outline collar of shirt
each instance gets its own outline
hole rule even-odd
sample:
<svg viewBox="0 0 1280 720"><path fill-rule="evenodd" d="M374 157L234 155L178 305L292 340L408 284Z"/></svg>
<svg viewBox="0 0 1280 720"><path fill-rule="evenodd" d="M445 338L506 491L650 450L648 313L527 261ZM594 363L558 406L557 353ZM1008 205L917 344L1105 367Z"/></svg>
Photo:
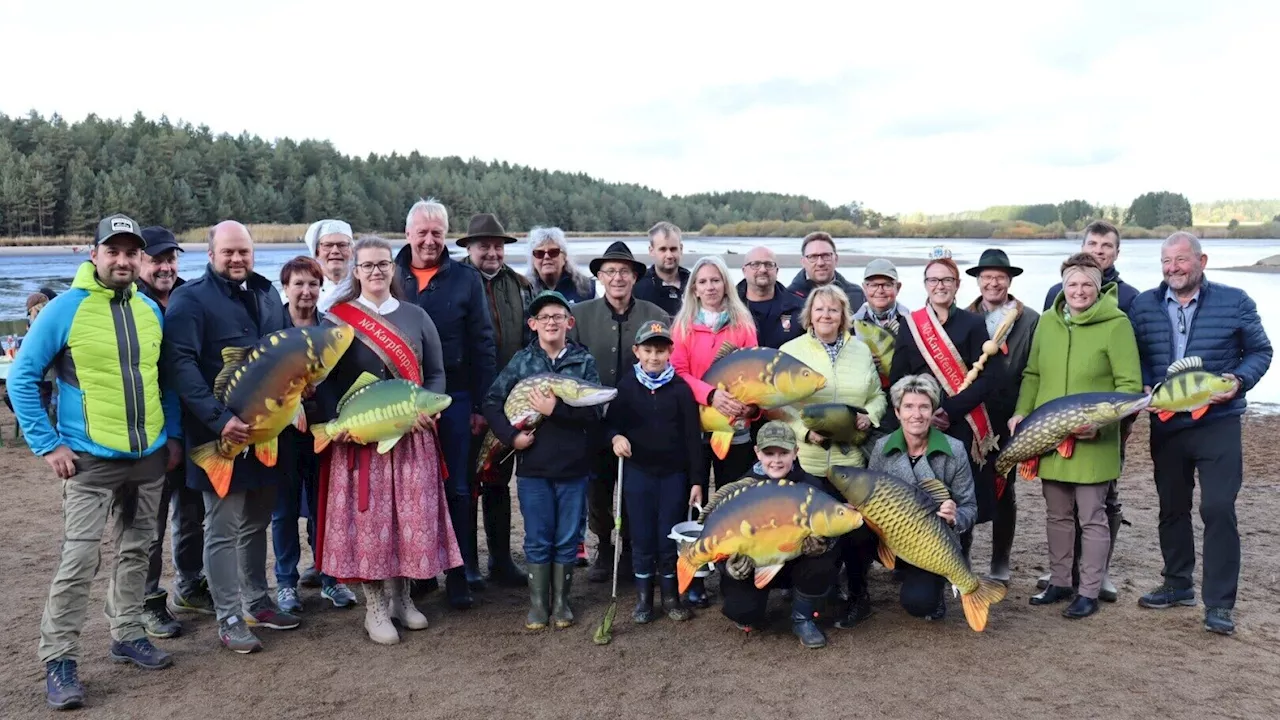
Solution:
<svg viewBox="0 0 1280 720"><path fill-rule="evenodd" d="M1166 301L1170 301L1181 304L1179 299L1172 289L1167 287L1166 290L1165 297ZM1198 299L1201 291L1202 290L1198 287L1195 293L1187 304L1188 306L1194 303L1198 304Z"/></svg>
<svg viewBox="0 0 1280 720"><path fill-rule="evenodd" d="M385 315L394 311L400 306L400 302L395 297L390 297L380 305L376 305L371 301L362 296L356 298L359 303L381 315Z"/></svg>

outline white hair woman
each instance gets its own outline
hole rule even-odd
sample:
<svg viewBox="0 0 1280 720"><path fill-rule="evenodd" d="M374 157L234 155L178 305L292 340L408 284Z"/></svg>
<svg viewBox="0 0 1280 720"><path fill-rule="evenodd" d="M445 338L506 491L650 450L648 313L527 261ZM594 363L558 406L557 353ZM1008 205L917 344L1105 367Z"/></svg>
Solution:
<svg viewBox="0 0 1280 720"><path fill-rule="evenodd" d="M558 291L571 305L595 298L596 294L594 279L580 271L572 261L564 232L559 227L534 227L528 234L529 251L527 277L533 287L533 296L547 290Z"/></svg>

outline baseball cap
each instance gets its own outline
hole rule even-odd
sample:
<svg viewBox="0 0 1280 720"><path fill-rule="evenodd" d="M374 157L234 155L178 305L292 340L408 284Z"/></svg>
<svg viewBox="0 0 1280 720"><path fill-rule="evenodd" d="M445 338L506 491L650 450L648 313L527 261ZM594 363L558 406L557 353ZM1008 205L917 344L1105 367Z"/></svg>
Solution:
<svg viewBox="0 0 1280 720"><path fill-rule="evenodd" d="M529 306L529 313L531 317L537 315L542 308L549 304L555 303L561 305L567 310L571 310L571 305L561 293L554 291L548 290L540 293L532 300Z"/></svg>
<svg viewBox="0 0 1280 720"><path fill-rule="evenodd" d="M158 226L150 226L142 229L140 234L145 243L145 251L149 256L154 257L173 249L182 250L173 233L164 227Z"/></svg>
<svg viewBox="0 0 1280 720"><path fill-rule="evenodd" d="M672 337L669 329L667 325L660 321L652 321L644 324L638 329L635 338L635 344L639 345L651 340L660 339L668 342L672 342Z"/></svg>
<svg viewBox="0 0 1280 720"><path fill-rule="evenodd" d="M881 276L890 278L895 281L899 281L899 275L895 265L887 259L883 258L877 258L870 261L867 265L864 272L864 281L872 277Z"/></svg>
<svg viewBox="0 0 1280 720"><path fill-rule="evenodd" d="M127 236L136 239L142 247L146 247L147 241L141 234L138 224L126 215L117 213L103 218L98 225L95 233L94 246L100 245L118 236Z"/></svg>
<svg viewBox="0 0 1280 720"><path fill-rule="evenodd" d="M760 449L776 448L788 451L794 451L797 447L795 432L785 422L774 420L766 423L762 426L757 435L756 445Z"/></svg>

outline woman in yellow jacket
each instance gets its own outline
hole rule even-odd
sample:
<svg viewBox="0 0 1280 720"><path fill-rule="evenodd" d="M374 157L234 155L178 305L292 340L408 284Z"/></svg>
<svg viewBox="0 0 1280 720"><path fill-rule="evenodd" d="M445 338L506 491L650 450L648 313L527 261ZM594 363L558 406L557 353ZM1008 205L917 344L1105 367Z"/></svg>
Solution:
<svg viewBox="0 0 1280 720"><path fill-rule="evenodd" d="M856 420L859 429L865 431L879 424L888 407L870 351L865 344L851 334L852 311L848 297L839 287L829 285L813 290L807 299L800 319L807 333L784 344L780 349L823 374L828 379L825 387L805 401L805 405L836 403L862 409ZM797 416L790 422L799 440L799 461L805 472L824 478L832 465L865 466L867 462L862 450L857 445L838 446L806 428Z"/></svg>

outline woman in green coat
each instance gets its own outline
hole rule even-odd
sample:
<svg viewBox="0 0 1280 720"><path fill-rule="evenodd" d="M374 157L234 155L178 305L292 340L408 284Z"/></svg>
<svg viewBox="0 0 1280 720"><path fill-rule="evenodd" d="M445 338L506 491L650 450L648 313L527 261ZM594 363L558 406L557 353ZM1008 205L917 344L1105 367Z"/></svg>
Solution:
<svg viewBox="0 0 1280 720"><path fill-rule="evenodd" d="M1093 257L1077 253L1062 265L1063 289L1036 329L1014 416L1009 423L1011 432L1026 415L1045 403L1067 395L1090 392L1142 392L1139 354L1133 329L1126 315L1118 307L1116 284L1102 285L1102 271ZM1120 427L1114 423L1094 433L1078 435L1070 458L1051 452L1040 459L1039 474L1046 503L1046 521L1051 574L1050 585L1029 600L1034 605L1054 604L1073 597L1071 576L1075 536L1074 509L1082 530L1079 590L1062 615L1069 618L1084 618L1097 612L1099 591L1105 574L1111 539L1104 507L1108 483L1119 476L1121 465Z"/></svg>

